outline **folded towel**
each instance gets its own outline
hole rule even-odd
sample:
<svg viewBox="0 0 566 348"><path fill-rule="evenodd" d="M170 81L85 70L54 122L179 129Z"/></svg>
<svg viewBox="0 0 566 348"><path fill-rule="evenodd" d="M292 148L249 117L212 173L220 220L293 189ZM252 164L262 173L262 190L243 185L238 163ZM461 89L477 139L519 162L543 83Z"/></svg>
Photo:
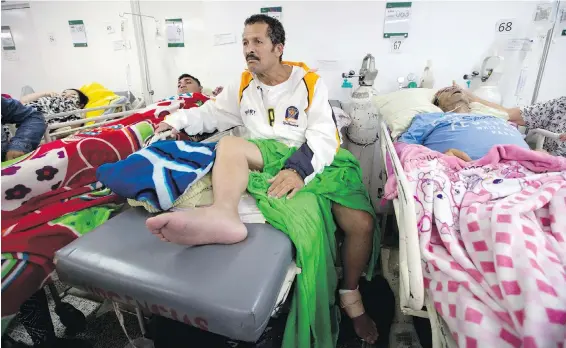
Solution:
<svg viewBox="0 0 566 348"><path fill-rule="evenodd" d="M180 141L160 141L134 153L124 160L111 164L102 165L97 171L97 178L114 192L123 197L149 203L151 207L160 211L167 210L173 207L173 203L195 183L211 170L214 162L216 143L199 143Z"/></svg>

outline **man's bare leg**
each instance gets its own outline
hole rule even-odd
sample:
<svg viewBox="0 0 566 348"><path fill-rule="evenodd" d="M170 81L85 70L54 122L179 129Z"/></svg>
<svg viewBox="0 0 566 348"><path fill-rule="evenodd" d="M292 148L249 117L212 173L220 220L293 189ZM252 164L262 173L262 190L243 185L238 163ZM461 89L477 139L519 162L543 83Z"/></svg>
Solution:
<svg viewBox="0 0 566 348"><path fill-rule="evenodd" d="M373 217L368 213L363 211L351 209L334 203L332 208L334 216L338 224L345 234L345 239L342 248L342 255L344 268L343 279L340 290L354 290L358 289L359 280L364 270L371 255L373 244L374 222ZM378 336L376 325L366 312L353 318L351 318L356 332L359 337L372 344L377 340Z"/></svg>
<svg viewBox="0 0 566 348"><path fill-rule="evenodd" d="M212 175L214 202L212 206L204 208L198 208L187 211L167 213L148 219L146 223L149 230L161 239L180 244L192 245L213 244L231 244L239 242L246 238L247 232L245 225L241 222L238 212L238 205L242 193L247 189L249 169L260 170L264 167L261 153L257 146L241 138L233 137L223 137L217 147L216 160L213 168Z"/></svg>

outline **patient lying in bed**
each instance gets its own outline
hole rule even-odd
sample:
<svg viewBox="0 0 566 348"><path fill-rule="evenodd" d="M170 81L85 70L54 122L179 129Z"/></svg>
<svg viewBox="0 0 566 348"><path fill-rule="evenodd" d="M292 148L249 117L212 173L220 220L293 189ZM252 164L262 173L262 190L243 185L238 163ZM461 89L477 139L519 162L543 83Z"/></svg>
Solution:
<svg viewBox="0 0 566 348"><path fill-rule="evenodd" d="M504 120L493 116L470 114L469 98L457 87L449 87L438 91L434 103L442 109L445 113L430 113L417 115L413 120L408 130L399 137L398 141L406 143L423 145L433 150L446 154L456 156L466 161L476 160L484 156L494 145L516 145L527 149L529 148L520 132Z"/></svg>

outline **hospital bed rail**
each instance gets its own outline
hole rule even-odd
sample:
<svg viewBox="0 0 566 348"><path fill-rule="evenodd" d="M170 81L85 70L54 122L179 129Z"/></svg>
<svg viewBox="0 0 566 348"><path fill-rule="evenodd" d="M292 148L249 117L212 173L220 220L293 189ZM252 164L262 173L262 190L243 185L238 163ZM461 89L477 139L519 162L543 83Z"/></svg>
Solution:
<svg viewBox="0 0 566 348"><path fill-rule="evenodd" d="M389 156L397 183L398 197L393 200L393 204L399 229L399 251L400 287L399 292L401 309L404 314L423 317L427 317L422 308L424 305L424 285L421 264L420 252L416 217L415 212L414 193L410 191L408 181L394 147L386 125L383 121L380 128L380 143L384 164L388 176L387 159Z"/></svg>
<svg viewBox="0 0 566 348"><path fill-rule="evenodd" d="M542 129L533 129L528 131L525 141L528 143L533 143L534 141L535 146L535 150L539 151L543 149L546 138L555 139L553 140L558 140L561 134L559 134Z"/></svg>
<svg viewBox="0 0 566 348"><path fill-rule="evenodd" d="M414 193L410 186L394 146L385 121L380 120L381 124L379 134L380 148L387 178L389 174L387 159L389 157L397 183L398 196L392 200L399 233L399 289L400 307L402 314L430 319L433 348L453 348L457 346L445 322L437 312L432 301L425 293L418 230L417 226Z"/></svg>
<svg viewBox="0 0 566 348"><path fill-rule="evenodd" d="M91 128L97 127L105 123L129 116L139 111L140 110L129 110L126 111L110 114L84 119L70 121L48 125L46 130L44 134L44 139L46 143L51 141L59 136L71 134L79 131ZM90 122L94 122L93 124L51 133L52 130L79 125ZM96 122L98 121L106 121L104 122Z"/></svg>

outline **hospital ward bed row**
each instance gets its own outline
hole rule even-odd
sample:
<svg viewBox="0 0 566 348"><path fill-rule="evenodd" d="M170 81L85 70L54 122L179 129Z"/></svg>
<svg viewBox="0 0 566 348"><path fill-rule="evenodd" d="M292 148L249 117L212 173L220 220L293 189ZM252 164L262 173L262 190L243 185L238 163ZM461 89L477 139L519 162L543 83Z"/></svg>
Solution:
<svg viewBox="0 0 566 348"><path fill-rule="evenodd" d="M100 297L137 308L140 325L144 327L143 314L154 314L177 320L192 326L238 340L254 342L259 338L269 320L287 297L295 276L300 272L293 261L294 255L293 245L283 233L266 224L248 224L249 236L244 242L232 246L212 245L196 248L189 248L162 243L148 232L144 222L149 214L138 208L131 208L118 215L91 232L63 247L56 254L56 269L61 280L68 284L95 294ZM456 343L446 323L431 297L425 294L425 281L413 191L393 143L390 130L396 128L390 117L381 123L380 138L381 155L390 176L396 177L398 195L393 202L399 228L400 276L400 306L405 314L431 318L434 347L457 347ZM381 115L387 112L393 103L380 104ZM206 141L215 141L230 132L216 135ZM401 108L414 108L405 102ZM541 135L556 137L543 131ZM426 108L416 110L429 112ZM396 109L394 117L400 113Z"/></svg>
<svg viewBox="0 0 566 348"><path fill-rule="evenodd" d="M147 230L144 223L149 214L140 209L131 208L104 223L93 233L88 233L79 239L86 238L87 247L69 245L64 247L72 238L66 237L64 242L51 247L52 252L63 247L56 256L59 279L66 283L88 291L101 298L129 304L137 304L142 310L138 313L163 315L235 339L252 342L257 340L266 326L271 315L275 314L287 297L296 274L300 272L295 263L292 243L284 234L265 224L248 224L249 236L246 241L235 246L208 246L201 248L165 248ZM139 139L136 146L141 146L147 138L143 136L143 125L148 121L157 125L171 106L166 100L157 106L143 109L132 115L86 131L81 131L67 139L53 141L42 146L50 148L30 156L44 160L68 176L73 176L70 167L77 167L77 162L85 161L86 168L72 168L85 177L92 177L92 172L101 162L98 154L122 152L131 146L119 144L119 137L103 137L104 141L88 142L106 132L120 133L123 128L130 143L132 130L116 126L139 121L134 132ZM213 142L228 134L238 135L238 129L210 136L206 141ZM59 165L60 159L54 164L49 160L53 152L56 158L67 155L70 162ZM12 294L32 293L40 284L32 285L30 290L12 289ZM18 244L3 243L3 250L17 251ZM14 298L10 311L17 311L18 303L25 298ZM109 268L104 271L89 264L97 258L96 264ZM46 189L45 193L35 192L40 196L60 194ZM92 180L88 178L75 183L75 187ZM136 289L131 288L141 280L145 285ZM225 290L229 286L234 292L226 297ZM148 265L138 264L138 257L142 257ZM4 167L3 175L11 174L9 167ZM9 232L15 235L19 227L15 227ZM192 271L187 271L187 265L195 265ZM11 223L3 221L3 230ZM40 252L45 256L50 255L48 250ZM69 319L62 318L64 322L73 325ZM125 157L130 151L111 161ZM154 241L162 246L154 249ZM62 145L65 150L65 155L59 150ZM28 240L25 244L34 244L33 240ZM210 274L215 274L215 280L210 279ZM4 282L5 287L9 287L10 282ZM43 213L43 209L38 209L36 213ZM33 282L37 277L27 278ZM256 263L258 258L262 260L261 264ZM68 222L58 227L68 226ZM5 183L10 186L14 181Z"/></svg>

